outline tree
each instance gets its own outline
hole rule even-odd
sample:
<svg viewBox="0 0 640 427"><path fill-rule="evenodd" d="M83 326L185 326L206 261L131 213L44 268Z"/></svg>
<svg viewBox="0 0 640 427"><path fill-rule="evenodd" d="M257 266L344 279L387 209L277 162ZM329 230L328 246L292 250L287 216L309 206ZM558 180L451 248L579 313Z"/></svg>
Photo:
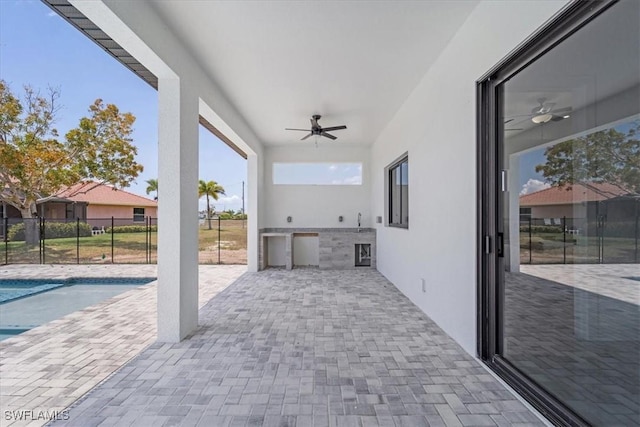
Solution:
<svg viewBox="0 0 640 427"><path fill-rule="evenodd" d="M158 180L156 179L150 179L145 181L148 185L147 184L146 193L148 196L151 192L155 192L156 194L154 198L154 200L158 200Z"/></svg>
<svg viewBox="0 0 640 427"><path fill-rule="evenodd" d="M613 128L597 132L578 138L562 142L545 149L546 163L536 166L536 172L542 172L543 176L554 186L570 186L575 183L580 183L587 186L591 183L606 183L614 185L626 192L636 196L640 194L640 143L638 136L640 129L640 121L631 127L626 134Z"/></svg>
<svg viewBox="0 0 640 427"><path fill-rule="evenodd" d="M211 229L211 219L210 196L215 200L219 200L219 195L225 195L225 189L215 181L211 181L207 182L203 180L199 180L199 198L206 196L207 206L208 229Z"/></svg>
<svg viewBox="0 0 640 427"><path fill-rule="evenodd" d="M59 91L50 88L46 97L26 86L23 100L15 96L4 81L0 79L0 184L3 190L0 194L0 200L18 209L25 220L37 217L37 202L44 202L55 197L70 186L85 179L95 181L99 184L110 184L115 188L128 186L144 168L135 161L137 150L130 137L135 117L129 113L121 113L114 104L104 104L99 98L89 108L90 115L80 119L78 127L66 133L64 141L59 141L57 130L53 127L58 111ZM36 221L25 221L25 232L27 243L37 243L39 234ZM82 191L90 191L85 185Z"/></svg>

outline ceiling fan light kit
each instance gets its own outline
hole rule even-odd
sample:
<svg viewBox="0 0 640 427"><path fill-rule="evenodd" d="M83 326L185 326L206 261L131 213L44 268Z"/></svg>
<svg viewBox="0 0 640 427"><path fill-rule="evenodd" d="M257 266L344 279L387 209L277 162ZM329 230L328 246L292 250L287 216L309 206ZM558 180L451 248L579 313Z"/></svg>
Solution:
<svg viewBox="0 0 640 427"><path fill-rule="evenodd" d="M550 121L553 117L553 115L548 113L544 114L541 114L534 116L531 118L532 122L537 124L546 123Z"/></svg>

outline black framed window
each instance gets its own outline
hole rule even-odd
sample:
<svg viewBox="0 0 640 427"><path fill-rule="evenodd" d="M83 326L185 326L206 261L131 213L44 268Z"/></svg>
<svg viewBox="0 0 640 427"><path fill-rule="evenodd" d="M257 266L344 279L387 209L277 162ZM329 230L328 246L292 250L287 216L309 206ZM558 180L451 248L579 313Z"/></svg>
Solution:
<svg viewBox="0 0 640 427"><path fill-rule="evenodd" d="M408 228L409 220L409 191L408 170L409 166L408 155L405 154L400 158L386 168L386 177L388 192L388 211L387 224L393 227Z"/></svg>
<svg viewBox="0 0 640 427"><path fill-rule="evenodd" d="M145 210L145 208L133 208L133 221L136 222L144 222Z"/></svg>
<svg viewBox="0 0 640 427"><path fill-rule="evenodd" d="M523 222L529 221L531 218L532 212L532 208L530 207L520 207L519 211L520 217L520 221Z"/></svg>

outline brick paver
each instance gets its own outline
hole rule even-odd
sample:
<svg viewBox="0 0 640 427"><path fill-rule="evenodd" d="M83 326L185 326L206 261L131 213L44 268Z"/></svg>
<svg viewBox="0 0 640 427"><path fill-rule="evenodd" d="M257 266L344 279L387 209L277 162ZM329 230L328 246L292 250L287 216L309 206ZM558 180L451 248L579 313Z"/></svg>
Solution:
<svg viewBox="0 0 640 427"><path fill-rule="evenodd" d="M374 270L330 271L304 269L291 271L273 270L246 274L209 301L200 311L200 327L191 337L178 344L155 343L69 409L70 419L55 424L74 426L109 425L158 426L162 425L209 426L400 426L544 425L535 415L382 276Z"/></svg>
<svg viewBox="0 0 640 427"><path fill-rule="evenodd" d="M27 419L37 418L38 411L61 411L93 388L154 341L156 337L156 284L154 283L124 293L103 302L0 342L0 425L43 425L44 421L14 422L6 411L34 411L36 415L26 415ZM65 279L71 277L156 277L156 265L109 265L91 266L12 265L0 267L0 279L25 278L50 278ZM246 271L246 266L200 266L200 306Z"/></svg>

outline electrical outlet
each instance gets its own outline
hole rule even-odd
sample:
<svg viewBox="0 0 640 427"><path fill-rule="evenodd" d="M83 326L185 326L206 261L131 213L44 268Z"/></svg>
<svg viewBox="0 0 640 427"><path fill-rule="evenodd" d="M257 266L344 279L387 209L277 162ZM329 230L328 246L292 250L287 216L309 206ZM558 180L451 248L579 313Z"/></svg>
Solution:
<svg viewBox="0 0 640 427"><path fill-rule="evenodd" d="M421 284L422 292L425 293L426 293L426 282L424 278L419 279L421 280Z"/></svg>

